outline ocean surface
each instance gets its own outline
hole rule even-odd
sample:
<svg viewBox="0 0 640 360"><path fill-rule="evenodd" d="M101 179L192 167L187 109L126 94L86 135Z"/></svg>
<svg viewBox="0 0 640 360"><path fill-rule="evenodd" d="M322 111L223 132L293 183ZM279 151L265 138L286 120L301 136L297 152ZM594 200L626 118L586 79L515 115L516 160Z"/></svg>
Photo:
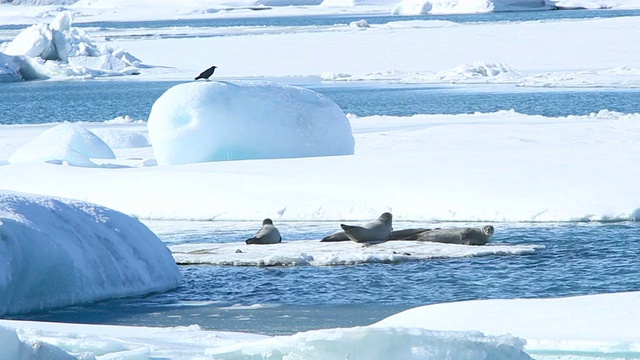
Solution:
<svg viewBox="0 0 640 360"><path fill-rule="evenodd" d="M605 88L587 89L524 88L511 85L403 85L378 82L336 83L325 83L315 80L295 79L295 85L309 88L325 95L338 104L345 113L361 116L381 115L406 116L417 114L465 114L477 112L492 112L511 109L524 114L551 116L586 115L605 109L625 113L640 113L640 89L609 89ZM120 116L128 116L137 120L146 120L156 99L168 89L181 82L168 81L90 80L86 81L37 81L0 84L0 124L31 124L70 121L105 121Z"/></svg>
<svg viewBox="0 0 640 360"><path fill-rule="evenodd" d="M78 22L73 25L87 29L108 30L136 29L189 28L258 26L262 27L277 26L320 26L347 25L352 22L364 19L370 24L385 24L398 21L423 20L437 20L461 23L486 22L533 21L541 21L565 19L584 19L640 16L640 10L633 9L627 10L608 9L594 10L583 9L569 10L535 11L504 12L477 14L454 14L402 16L376 13L358 14L316 15L294 16L269 16L268 10L256 10L255 16L232 17L209 19L135 21L123 22ZM15 25L0 25L0 31L7 30L20 30L29 25Z"/></svg>
<svg viewBox="0 0 640 360"><path fill-rule="evenodd" d="M638 222L614 223L497 223L492 243L541 245L545 247L529 255L499 255L459 258L445 258L392 264L268 267L212 266L181 266L183 282L179 288L171 292L138 298L114 300L17 317L23 319L113 324L171 326L197 324L208 329L240 331L269 334L286 334L312 329L366 325L403 310L421 305L464 300L502 298L542 298L636 290L640 290L640 248L637 243L640 226ZM152 221L145 223L168 245L187 243L237 242L239 247L246 246L241 241L253 235L257 225L251 222L186 222ZM284 239L319 239L340 229L337 222L302 223L277 223ZM424 224L396 222L394 228L449 226L480 226L485 224Z"/></svg>
<svg viewBox="0 0 640 360"><path fill-rule="evenodd" d="M367 325L403 310L421 305L463 300L499 298L536 298L640 290L640 269L639 222L579 223L494 223L496 230L492 243L544 245L530 255L499 255L459 258L444 258L392 264L269 267L201 266L180 266L184 281L179 288L166 293L137 298L120 299L14 317L22 319L110 324L169 326L197 324L206 329L242 331L275 335L320 328ZM295 84L313 89L333 99L345 112L363 116L372 115L457 114L515 109L519 113L552 116L584 115L604 109L626 113L640 113L639 89L529 89L506 85L404 85L377 83L337 84L297 78ZM69 121L101 122L120 116L146 120L154 100L177 82L108 79L83 81L41 81L0 84L0 124L30 124ZM241 242L252 235L259 224L248 222L191 222L147 221L147 225L168 245L188 243ZM640 15L633 11L546 11L537 12L442 16L433 18L454 21L543 21L561 16L594 17ZM83 26L100 28L194 26L255 26L268 19L255 19L217 21L121 23L92 23ZM292 222L277 225L284 237L295 239L319 239L338 230L338 222ZM269 25L319 25L358 20L364 17L335 17L271 18ZM369 23L408 20L414 17L369 16ZM393 228L448 226L463 224L422 224L397 222ZM0 31L12 31L10 27L0 26Z"/></svg>

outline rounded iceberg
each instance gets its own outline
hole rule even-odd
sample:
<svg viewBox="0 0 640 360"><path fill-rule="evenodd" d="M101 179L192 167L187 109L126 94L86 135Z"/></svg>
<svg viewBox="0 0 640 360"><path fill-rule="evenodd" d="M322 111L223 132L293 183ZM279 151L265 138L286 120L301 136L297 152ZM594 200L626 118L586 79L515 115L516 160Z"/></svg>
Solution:
<svg viewBox="0 0 640 360"><path fill-rule="evenodd" d="M316 156L349 155L354 153L354 142L349 121L341 110L332 100L312 90L265 81L204 81L181 84L172 87L157 99L152 108L148 121L148 135L159 165L166 165L228 160L307 157Z"/></svg>

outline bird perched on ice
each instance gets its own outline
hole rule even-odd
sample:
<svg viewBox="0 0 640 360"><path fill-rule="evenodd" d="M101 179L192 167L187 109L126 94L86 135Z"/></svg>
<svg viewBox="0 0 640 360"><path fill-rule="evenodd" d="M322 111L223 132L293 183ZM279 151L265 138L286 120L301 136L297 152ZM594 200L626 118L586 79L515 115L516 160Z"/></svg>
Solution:
<svg viewBox="0 0 640 360"><path fill-rule="evenodd" d="M388 241L392 230L392 214L387 212L382 214L375 220L360 226L347 225L343 224L340 225L347 235L349 239L357 243L361 243L366 246L380 243Z"/></svg>
<svg viewBox="0 0 640 360"><path fill-rule="evenodd" d="M246 240L246 244L271 244L280 243L282 239L280 233L274 225L271 219L268 218L263 220L262 226L260 230L256 233L254 237Z"/></svg>
<svg viewBox="0 0 640 360"><path fill-rule="evenodd" d="M209 77L211 77L217 67L218 66L213 66L204 71L196 77L195 78L194 80L203 79L205 79L207 82L209 79Z"/></svg>

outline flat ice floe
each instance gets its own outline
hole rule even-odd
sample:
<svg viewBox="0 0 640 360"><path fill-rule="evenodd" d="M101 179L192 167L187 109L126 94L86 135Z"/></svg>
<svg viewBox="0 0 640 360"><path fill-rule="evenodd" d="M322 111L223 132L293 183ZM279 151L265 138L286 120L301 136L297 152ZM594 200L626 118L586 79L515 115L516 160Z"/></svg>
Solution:
<svg viewBox="0 0 640 360"><path fill-rule="evenodd" d="M364 247L351 241L327 243L316 240L299 240L270 245L247 245L243 243L215 243L174 245L169 247L175 259L178 264L199 264L241 266L297 266L308 265L319 266L342 265L353 265L367 263L397 263L438 258L451 258L502 255L527 255L532 254L545 247L540 245L522 245L492 244L481 246L477 246L409 241L392 241L377 245Z"/></svg>
<svg viewBox="0 0 640 360"><path fill-rule="evenodd" d="M300 158L209 162L179 165L151 166L156 161L149 146L113 150L117 159L93 159L101 168L64 166L45 163L0 165L0 187L7 190L83 199L144 219L179 220L261 220L268 217L275 221L370 220L389 210L397 220L490 222L509 221L631 221L639 219L640 169L636 164L639 150L640 115L603 111L585 116L551 117L522 115L509 110L483 114L348 117L356 144L355 155ZM6 140L0 146L0 164L6 164L10 155L54 124L33 126L11 125L0 127ZM141 136L148 134L145 124L96 123L84 126L91 130L95 128L136 131Z"/></svg>
<svg viewBox="0 0 640 360"><path fill-rule="evenodd" d="M510 84L520 87L573 88L615 88L630 89L640 87L640 68L636 68L625 66L607 69L571 71L553 71L538 73L525 73L503 63L475 62L457 66L450 69L436 72L407 72L391 70L356 75L344 73L336 73L328 72L321 74L321 79L326 82L371 81L411 84Z"/></svg>

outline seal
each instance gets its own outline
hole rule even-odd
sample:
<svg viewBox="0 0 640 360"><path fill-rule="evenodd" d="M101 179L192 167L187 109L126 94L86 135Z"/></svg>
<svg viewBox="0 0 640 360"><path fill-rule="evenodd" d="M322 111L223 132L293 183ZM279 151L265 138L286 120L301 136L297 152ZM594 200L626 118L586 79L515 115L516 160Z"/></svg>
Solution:
<svg viewBox="0 0 640 360"><path fill-rule="evenodd" d="M439 228L422 232L417 236L417 241L457 244L472 245L483 245L487 244L493 235L494 231L494 227L490 225L487 225L481 228L474 228L468 227L443 229Z"/></svg>
<svg viewBox="0 0 640 360"><path fill-rule="evenodd" d="M419 234L425 231L429 231L431 229L423 228L411 228L409 229L395 230L391 232L389 240L416 240ZM350 240L345 231L340 231L325 237L319 241L324 242L333 242L348 241Z"/></svg>
<svg viewBox="0 0 640 360"><path fill-rule="evenodd" d="M340 225L349 239L357 243L360 243L366 245L372 245L388 241L392 230L392 214L387 212L382 214L375 220L360 226L342 224Z"/></svg>
<svg viewBox="0 0 640 360"><path fill-rule="evenodd" d="M282 240L280 233L274 225L271 219L268 218L263 220L262 226L255 235L255 236L251 238L246 240L245 243L249 245L252 244L273 244L280 243Z"/></svg>

